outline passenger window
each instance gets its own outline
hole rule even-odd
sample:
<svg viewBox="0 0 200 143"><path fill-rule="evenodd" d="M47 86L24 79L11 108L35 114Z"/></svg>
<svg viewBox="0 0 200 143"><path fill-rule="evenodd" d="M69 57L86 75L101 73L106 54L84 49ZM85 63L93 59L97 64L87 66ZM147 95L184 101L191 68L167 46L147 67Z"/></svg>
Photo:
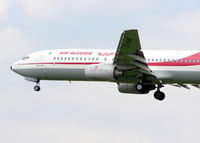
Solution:
<svg viewBox="0 0 200 143"><path fill-rule="evenodd" d="M76 57L76 62L78 59L78 57Z"/></svg>
<svg viewBox="0 0 200 143"><path fill-rule="evenodd" d="M158 60L159 59L156 59L156 63Z"/></svg>
<svg viewBox="0 0 200 143"><path fill-rule="evenodd" d="M86 61L86 57L85 56L84 61Z"/></svg>
<svg viewBox="0 0 200 143"><path fill-rule="evenodd" d="M197 60L197 63L199 63L199 60Z"/></svg>
<svg viewBox="0 0 200 143"><path fill-rule="evenodd" d="M57 57L57 60L59 60L59 57Z"/></svg>
<svg viewBox="0 0 200 143"><path fill-rule="evenodd" d="M149 61L150 61L149 57L148 60Z"/></svg>
<svg viewBox="0 0 200 143"><path fill-rule="evenodd" d="M89 56L88 60L89 62L91 58Z"/></svg>
<svg viewBox="0 0 200 143"><path fill-rule="evenodd" d="M67 57L65 57L65 60L67 60Z"/></svg>
<svg viewBox="0 0 200 143"><path fill-rule="evenodd" d="M181 60L181 63L183 63L183 60Z"/></svg>
<svg viewBox="0 0 200 143"><path fill-rule="evenodd" d="M96 58L96 62L97 61L100 59Z"/></svg>
<svg viewBox="0 0 200 143"><path fill-rule="evenodd" d="M54 57L54 60L56 60L56 57Z"/></svg>
<svg viewBox="0 0 200 143"><path fill-rule="evenodd" d="M187 63L187 59L186 58L185 63Z"/></svg>
<svg viewBox="0 0 200 143"><path fill-rule="evenodd" d="M74 59L74 57L72 57L72 62Z"/></svg>
<svg viewBox="0 0 200 143"><path fill-rule="evenodd" d="M197 60L193 60L193 63L197 62L195 61Z"/></svg>
<svg viewBox="0 0 200 143"><path fill-rule="evenodd" d="M190 64L192 60L190 58L189 62Z"/></svg>
<svg viewBox="0 0 200 143"><path fill-rule="evenodd" d="M80 61L82 61L82 57L81 56Z"/></svg>
<svg viewBox="0 0 200 143"><path fill-rule="evenodd" d="M177 62L179 62L178 58L176 61Z"/></svg>
<svg viewBox="0 0 200 143"><path fill-rule="evenodd" d="M70 60L70 57L68 57L68 60Z"/></svg>
<svg viewBox="0 0 200 143"><path fill-rule="evenodd" d="M61 60L63 60L63 57L61 57Z"/></svg>
<svg viewBox="0 0 200 143"><path fill-rule="evenodd" d="M92 61L94 61L94 58L92 58Z"/></svg>
<svg viewBox="0 0 200 143"><path fill-rule="evenodd" d="M104 61L107 61L107 58L104 58Z"/></svg>
<svg viewBox="0 0 200 143"><path fill-rule="evenodd" d="M166 62L166 59L165 59L162 61Z"/></svg>

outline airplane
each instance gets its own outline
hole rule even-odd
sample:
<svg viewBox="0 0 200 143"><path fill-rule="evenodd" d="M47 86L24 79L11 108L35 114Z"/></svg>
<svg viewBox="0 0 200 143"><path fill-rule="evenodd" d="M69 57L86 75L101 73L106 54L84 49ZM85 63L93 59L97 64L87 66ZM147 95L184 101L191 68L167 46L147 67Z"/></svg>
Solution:
<svg viewBox="0 0 200 143"><path fill-rule="evenodd" d="M167 84L177 87L181 87L189 89L188 84L200 89L200 52L196 51L172 51L150 50L146 50L142 51L140 43L138 31L136 28L132 30L125 30L122 34L117 49L64 49L48 50L31 53L15 63L11 66L11 70L22 76L27 80L36 83L34 87L34 91L40 91L40 80L52 80L75 81L88 81L111 82L117 83L119 92L129 94L148 94L151 90L156 90L154 94L155 99L161 101L165 99L165 93L160 90L162 88Z"/></svg>

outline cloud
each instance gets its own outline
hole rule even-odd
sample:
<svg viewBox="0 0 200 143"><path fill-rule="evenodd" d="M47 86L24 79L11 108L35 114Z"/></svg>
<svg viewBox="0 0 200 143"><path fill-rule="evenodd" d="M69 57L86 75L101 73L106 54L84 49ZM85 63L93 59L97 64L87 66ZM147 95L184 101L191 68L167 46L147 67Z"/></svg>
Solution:
<svg viewBox="0 0 200 143"><path fill-rule="evenodd" d="M1 117L0 120L0 141L3 142L14 142L13 141L22 143L27 142L47 142L51 143L56 142L71 142L73 143L82 141L90 143L106 142L104 143L117 142L115 143L126 142L154 143L161 142L166 143L174 141L185 143L190 142L199 142L199 136L198 132L199 128L199 120L200 116L198 111L199 105L199 91L194 89L193 91L185 91L182 89L177 88L175 92L180 94L174 95L174 88L171 87L164 89L167 94L167 99L163 102L154 101L153 95L134 95L120 94L118 93L115 85L110 83L97 83L73 82L70 86L60 82L49 84L49 81L42 83L42 90L39 94L32 91L31 83L23 81L23 85L19 83L23 80L17 80L17 84L13 82L13 78L9 80L10 86L5 85L1 93L0 108ZM188 92L193 96L187 96ZM12 90L9 89L12 84Z"/></svg>
<svg viewBox="0 0 200 143"><path fill-rule="evenodd" d="M109 12L114 11L118 13L121 13L133 11L143 8L141 7L146 7L150 4L156 0L129 0L123 0L125 1L117 0L108 0L110 1L104 0L72 0L74 1L66 0L19 0L18 2L27 13L32 16L41 18L50 19L54 18L60 15L66 15L70 16L87 12L98 9L105 11L106 8Z"/></svg>
<svg viewBox="0 0 200 143"><path fill-rule="evenodd" d="M29 36L27 36L17 28L12 26L7 26L7 27L0 30L0 41L1 53L0 62L8 60L15 59L15 60L21 56L24 56L24 54L33 49L36 47L34 42L27 37Z"/></svg>
<svg viewBox="0 0 200 143"><path fill-rule="evenodd" d="M149 142L144 135L142 135L139 133L135 131L136 132L129 132L124 130L123 134L120 130L112 131L105 129L94 127L84 126L77 123L67 123L49 122L47 121L46 123L42 124L19 124L17 125L8 123L2 124L0 124L4 129L4 131L0 129L0 138L1 142L10 142L25 143L23 142L36 143L34 142L41 143L45 142L52 143L58 142L61 143L67 143L65 142L75 143L79 142L96 143L101 142L108 143L112 142L119 143L123 142L130 143L134 142L147 143ZM11 139L10 135L12 135Z"/></svg>
<svg viewBox="0 0 200 143"><path fill-rule="evenodd" d="M11 0L0 0L0 22L4 20L8 17L8 13L10 6L11 8L12 2Z"/></svg>
<svg viewBox="0 0 200 143"><path fill-rule="evenodd" d="M168 18L160 16L161 15L154 16L150 16L146 22L147 23L148 23L143 30L145 34L142 41L143 41L143 46L147 49L156 49L169 50L173 49L184 50L199 50L200 44L199 40L200 34L200 9L193 11L179 14L173 17L168 17Z"/></svg>
<svg viewBox="0 0 200 143"><path fill-rule="evenodd" d="M192 40L199 40L200 34L200 9L198 9L198 10L186 13L181 14L167 22L166 25L166 26L170 28L174 31L180 33L180 35L184 35L187 39Z"/></svg>
<svg viewBox="0 0 200 143"><path fill-rule="evenodd" d="M114 11L118 13L124 14L125 13L132 12L137 10L141 10L141 9L143 10L144 8L148 8L157 1L155 0L123 0L125 1L119 0L104 0L102 4L104 7L108 7L109 8L107 12Z"/></svg>
<svg viewBox="0 0 200 143"><path fill-rule="evenodd" d="M54 18L60 14L66 13L64 14L70 15L73 13L78 13L83 12L83 11L93 7L93 5L94 5L100 1L96 0L83 0L85 1L79 0L75 0L71 1L67 0L28 0L30 1L24 0L19 0L19 4L21 4L21 5L27 13L34 17L49 18Z"/></svg>

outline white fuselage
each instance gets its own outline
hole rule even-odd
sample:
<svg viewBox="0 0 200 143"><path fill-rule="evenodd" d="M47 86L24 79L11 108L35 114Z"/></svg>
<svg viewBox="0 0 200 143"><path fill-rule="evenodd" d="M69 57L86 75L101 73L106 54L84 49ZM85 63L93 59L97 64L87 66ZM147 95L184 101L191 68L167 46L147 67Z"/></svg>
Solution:
<svg viewBox="0 0 200 143"><path fill-rule="evenodd" d="M25 77L36 78L42 80L59 80L92 81L111 81L115 82L113 75L113 71L115 66L113 62L115 55L116 50L96 49L61 49L57 50L48 50L34 53L30 54L19 61L12 65L12 70L21 75ZM200 83L200 53L197 51L144 51L144 54L149 67L155 74L158 79L162 80L163 83Z"/></svg>

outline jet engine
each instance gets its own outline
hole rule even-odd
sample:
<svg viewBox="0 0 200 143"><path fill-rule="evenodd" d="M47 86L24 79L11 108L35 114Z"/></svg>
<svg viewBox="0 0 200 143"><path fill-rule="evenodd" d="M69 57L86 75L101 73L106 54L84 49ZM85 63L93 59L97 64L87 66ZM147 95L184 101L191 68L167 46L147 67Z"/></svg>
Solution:
<svg viewBox="0 0 200 143"><path fill-rule="evenodd" d="M119 92L123 93L138 94L145 94L149 93L150 90L154 90L155 89L155 85L143 85L142 90L138 90L137 88L138 84L126 83L120 83L119 82L118 87Z"/></svg>

